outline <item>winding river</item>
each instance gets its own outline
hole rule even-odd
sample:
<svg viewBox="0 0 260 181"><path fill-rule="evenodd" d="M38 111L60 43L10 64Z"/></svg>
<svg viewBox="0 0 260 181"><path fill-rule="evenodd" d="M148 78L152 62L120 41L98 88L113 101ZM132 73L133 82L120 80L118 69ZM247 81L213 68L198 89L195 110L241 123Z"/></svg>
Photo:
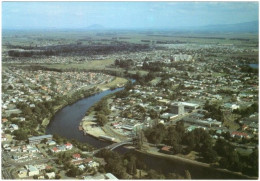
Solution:
<svg viewBox="0 0 260 181"><path fill-rule="evenodd" d="M61 136L69 139L73 139L77 140L81 142L87 143L97 148L101 148L107 146L109 143L101 141L89 135L84 135L83 132L78 129L80 123L88 109L103 98L104 96L123 90L123 88L116 88L118 89L111 90L107 90L96 94L87 98L84 98L71 105L68 105L58 111L50 122L46 129L46 133L49 134L57 134Z"/></svg>
<svg viewBox="0 0 260 181"><path fill-rule="evenodd" d="M89 144L97 148L102 148L112 143L105 142L92 137L93 136L85 135L84 136L83 131L79 131L78 127L87 110L93 105L105 96L119 91L125 88L118 88L114 90L107 90L87 98L84 98L71 105L66 106L62 109L57 112L46 129L46 134L57 134L66 138L71 139L75 139L81 142ZM189 163L186 163L174 160L148 155L142 153L136 152L137 157L143 160L149 168L159 171L165 174L172 172L183 174L185 170L189 170L193 179L247 179L244 176L215 170L212 168L206 168ZM115 150L120 153L124 153L130 151L134 151L122 147Z"/></svg>

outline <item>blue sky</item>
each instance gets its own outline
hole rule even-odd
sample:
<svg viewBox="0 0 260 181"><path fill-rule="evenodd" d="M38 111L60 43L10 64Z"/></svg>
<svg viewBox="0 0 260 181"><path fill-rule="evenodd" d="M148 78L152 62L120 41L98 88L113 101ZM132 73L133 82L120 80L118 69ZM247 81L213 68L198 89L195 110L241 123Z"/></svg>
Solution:
<svg viewBox="0 0 260 181"><path fill-rule="evenodd" d="M6 28L83 28L94 24L98 24L108 28L170 28L186 26L200 26L218 24L232 24L258 20L258 1L254 2L2 2L2 27Z"/></svg>

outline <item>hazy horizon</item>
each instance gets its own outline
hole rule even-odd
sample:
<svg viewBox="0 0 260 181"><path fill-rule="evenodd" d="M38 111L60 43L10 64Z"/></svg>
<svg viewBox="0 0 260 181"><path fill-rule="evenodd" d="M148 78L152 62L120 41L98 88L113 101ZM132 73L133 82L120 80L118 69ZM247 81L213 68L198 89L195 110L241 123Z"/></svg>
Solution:
<svg viewBox="0 0 260 181"><path fill-rule="evenodd" d="M258 2L2 2L2 29L47 29L51 28L58 29L80 29L95 25L109 29L159 29L164 28L168 29L184 27L197 27L221 24L235 24L247 22L258 21Z"/></svg>

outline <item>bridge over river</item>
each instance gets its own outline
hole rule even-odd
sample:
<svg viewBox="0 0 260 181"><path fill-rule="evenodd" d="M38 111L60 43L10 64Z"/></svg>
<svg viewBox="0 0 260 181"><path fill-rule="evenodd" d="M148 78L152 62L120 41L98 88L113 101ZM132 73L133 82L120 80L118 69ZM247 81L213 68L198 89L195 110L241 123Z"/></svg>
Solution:
<svg viewBox="0 0 260 181"><path fill-rule="evenodd" d="M105 147L97 149L91 152L82 152L85 153L89 154L94 155L98 152L103 149L112 150L113 150L121 146L128 145L133 145L133 140L131 139L126 140L121 142L114 143Z"/></svg>

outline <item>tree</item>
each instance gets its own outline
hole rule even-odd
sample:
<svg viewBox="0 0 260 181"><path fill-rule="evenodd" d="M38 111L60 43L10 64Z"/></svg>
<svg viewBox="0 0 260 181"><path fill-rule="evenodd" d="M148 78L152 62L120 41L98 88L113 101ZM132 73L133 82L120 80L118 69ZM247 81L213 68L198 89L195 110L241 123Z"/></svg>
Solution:
<svg viewBox="0 0 260 181"><path fill-rule="evenodd" d="M55 177L55 179L61 179L61 176L58 174L56 174Z"/></svg>
<svg viewBox="0 0 260 181"><path fill-rule="evenodd" d="M108 122L107 117L103 114L97 114L97 120L100 125L103 126Z"/></svg>
<svg viewBox="0 0 260 181"><path fill-rule="evenodd" d="M35 175L34 174L33 179L38 179L38 177L39 176Z"/></svg>
<svg viewBox="0 0 260 181"><path fill-rule="evenodd" d="M111 172L111 173L120 178L124 178L125 172L125 167L123 165L121 160L117 160L113 158L109 158L107 159L107 163L105 167L105 168L107 172Z"/></svg>
<svg viewBox="0 0 260 181"><path fill-rule="evenodd" d="M74 166L72 166L70 170L66 173L67 175L67 176L71 177L75 177L82 174L83 172Z"/></svg>
<svg viewBox="0 0 260 181"><path fill-rule="evenodd" d="M252 171L254 175L258 175L258 148L255 148L251 154L249 156L248 161L248 165L250 165L252 167Z"/></svg>
<svg viewBox="0 0 260 181"><path fill-rule="evenodd" d="M168 179L183 179L185 178L175 173L170 173L165 177Z"/></svg>
<svg viewBox="0 0 260 181"><path fill-rule="evenodd" d="M234 147L229 143L222 139L218 139L215 144L214 150L221 156L226 157L227 155L228 154L233 152L234 151Z"/></svg>
<svg viewBox="0 0 260 181"><path fill-rule="evenodd" d="M154 170L149 170L147 173L147 177L146 175L147 179L165 179L165 176L159 173Z"/></svg>
<svg viewBox="0 0 260 181"><path fill-rule="evenodd" d="M185 131L184 123L181 121L179 121L178 123L177 121L176 130L177 131L180 138L180 140L182 140L184 135Z"/></svg>
<svg viewBox="0 0 260 181"><path fill-rule="evenodd" d="M217 152L212 149L208 149L203 152L202 153L203 156L206 162L212 163L217 161L218 159L218 157Z"/></svg>
<svg viewBox="0 0 260 181"><path fill-rule="evenodd" d="M163 141L167 133L165 128L163 124L159 124L154 127L146 130L145 131L145 135L147 139L150 143L159 144Z"/></svg>
<svg viewBox="0 0 260 181"><path fill-rule="evenodd" d="M149 113L151 118L153 119L157 119L158 117L158 113L154 110L152 109Z"/></svg>
<svg viewBox="0 0 260 181"><path fill-rule="evenodd" d="M28 134L26 130L20 129L19 130L15 130L13 133L15 136L17 140L27 140L28 138Z"/></svg>

